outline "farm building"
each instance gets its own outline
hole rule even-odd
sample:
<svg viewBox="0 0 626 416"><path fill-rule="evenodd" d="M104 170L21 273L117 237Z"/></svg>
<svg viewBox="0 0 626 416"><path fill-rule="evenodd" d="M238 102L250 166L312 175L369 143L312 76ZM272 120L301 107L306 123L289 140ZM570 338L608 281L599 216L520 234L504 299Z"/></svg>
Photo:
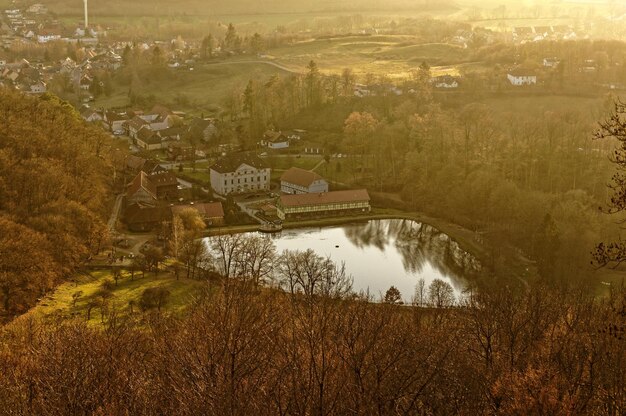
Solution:
<svg viewBox="0 0 626 416"><path fill-rule="evenodd" d="M369 193L364 189L358 190L336 191L324 193L284 195L279 198L277 206L278 216L281 219L298 218L348 214L365 213L371 211Z"/></svg>

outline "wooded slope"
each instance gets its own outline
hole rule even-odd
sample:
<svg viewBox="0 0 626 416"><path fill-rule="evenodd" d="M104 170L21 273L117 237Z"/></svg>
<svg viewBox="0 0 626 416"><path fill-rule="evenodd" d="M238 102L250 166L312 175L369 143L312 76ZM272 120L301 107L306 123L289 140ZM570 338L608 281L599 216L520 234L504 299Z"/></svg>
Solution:
<svg viewBox="0 0 626 416"><path fill-rule="evenodd" d="M0 88L0 230L0 318L22 313L57 283L74 271L90 255L97 252L107 237L107 231L103 219L106 213L108 186L104 173L113 171L100 154L107 139L103 132L85 124L71 106L49 95L39 98L27 96Z"/></svg>

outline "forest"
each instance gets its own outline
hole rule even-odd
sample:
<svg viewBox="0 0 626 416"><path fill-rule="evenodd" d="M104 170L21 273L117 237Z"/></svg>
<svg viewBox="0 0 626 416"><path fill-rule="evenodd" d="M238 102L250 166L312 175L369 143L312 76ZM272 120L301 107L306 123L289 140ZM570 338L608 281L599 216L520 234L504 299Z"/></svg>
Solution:
<svg viewBox="0 0 626 416"><path fill-rule="evenodd" d="M308 261L308 269L287 293L264 289L252 281L229 278L212 282L183 319L169 318L152 308L137 324L122 318L112 309L103 328L92 328L83 320L61 320L43 323L28 317L20 318L0 332L0 414L32 415L86 414L113 415L210 414L233 415L262 414L298 415L361 414L467 414L502 415L547 414L555 415L588 414L621 415L625 410L624 360L625 298L622 292L599 300L584 288L558 289L534 283L522 292L503 286L473 295L459 308L434 309L370 303L367 299L346 295L346 283L336 267L327 267L324 261Z"/></svg>
<svg viewBox="0 0 626 416"><path fill-rule="evenodd" d="M108 241L108 229L104 221L108 212L112 168L102 155L110 153L106 145L107 137L98 129L86 126L72 107L49 94L41 98L27 97L3 88L0 93L0 230L0 320L25 312L40 298L73 273L92 255L98 253Z"/></svg>

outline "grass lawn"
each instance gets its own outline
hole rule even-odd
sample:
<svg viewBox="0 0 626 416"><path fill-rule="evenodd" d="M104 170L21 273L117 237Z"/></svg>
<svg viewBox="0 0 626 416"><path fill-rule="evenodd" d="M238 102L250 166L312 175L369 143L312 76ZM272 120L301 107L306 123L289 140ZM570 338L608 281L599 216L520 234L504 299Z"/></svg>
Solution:
<svg viewBox="0 0 626 416"><path fill-rule="evenodd" d="M131 281L130 274L124 272L116 287L112 289L113 296L109 300L109 307L114 309L123 317L128 317L130 313L129 302L134 299L135 304L133 314L138 316L142 313L139 304L143 291L148 288L157 287L163 287L170 292L169 300L163 310L164 313L179 314L188 306L195 296L199 295L206 286L206 282L182 278L176 280L172 274L163 271L156 276L152 272L148 273L142 278L140 273L135 273L135 278ZM45 297L28 313L32 316L43 319L58 315L65 317L79 317L86 320L87 314L87 307L90 301L100 298L97 293L101 288L104 281L113 277L108 269L77 276L74 282L67 282L58 287L55 292ZM95 326L101 325L101 310L98 306L92 309L89 323ZM80 290L82 294L74 307L72 295Z"/></svg>
<svg viewBox="0 0 626 416"><path fill-rule="evenodd" d="M203 169L199 169L195 172L193 172L189 170L185 170L183 173L183 177L188 177L193 179L207 183L210 183L210 174L207 170ZM177 175L178 171L176 168L173 172Z"/></svg>

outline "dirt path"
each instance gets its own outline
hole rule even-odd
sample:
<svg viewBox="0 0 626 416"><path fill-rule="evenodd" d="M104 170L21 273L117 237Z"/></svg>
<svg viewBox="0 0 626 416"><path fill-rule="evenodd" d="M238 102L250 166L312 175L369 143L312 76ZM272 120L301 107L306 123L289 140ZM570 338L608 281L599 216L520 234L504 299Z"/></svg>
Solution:
<svg viewBox="0 0 626 416"><path fill-rule="evenodd" d="M107 224L111 234L114 234L117 221L119 217L122 203L123 195L124 194L119 194L116 198L112 213L109 219Z"/></svg>
<svg viewBox="0 0 626 416"><path fill-rule="evenodd" d="M208 66L221 66L226 65L249 64L262 64L269 65L281 70L294 74L300 74L304 73L304 70L297 70L290 68L286 66L272 61L258 60L240 60L238 61L217 62L211 63L207 63L203 65Z"/></svg>

